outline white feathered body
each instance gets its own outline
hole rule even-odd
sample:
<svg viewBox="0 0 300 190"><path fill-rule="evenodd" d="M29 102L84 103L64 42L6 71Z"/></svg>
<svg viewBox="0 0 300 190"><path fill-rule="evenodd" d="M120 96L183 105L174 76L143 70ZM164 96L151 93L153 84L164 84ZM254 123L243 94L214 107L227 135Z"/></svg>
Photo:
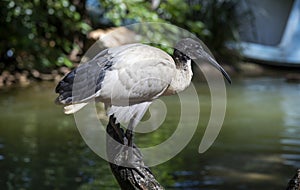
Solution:
<svg viewBox="0 0 300 190"><path fill-rule="evenodd" d="M56 90L60 95L57 100L59 103L66 104L65 109L65 113L69 114L78 111L88 103L95 100L105 103L108 108L108 115L114 115L118 122L127 122L133 117L139 121L153 100L161 96L174 94L184 90L190 83L192 77L191 62L189 61L184 69L177 67L172 57L160 49L150 46L142 44L131 44L105 50L101 52L90 61L81 65L72 73L66 76L58 86ZM72 85L72 92L67 98L66 93L70 88L66 88L67 84ZM88 93L92 87L92 93ZM82 97L75 100L78 96Z"/></svg>

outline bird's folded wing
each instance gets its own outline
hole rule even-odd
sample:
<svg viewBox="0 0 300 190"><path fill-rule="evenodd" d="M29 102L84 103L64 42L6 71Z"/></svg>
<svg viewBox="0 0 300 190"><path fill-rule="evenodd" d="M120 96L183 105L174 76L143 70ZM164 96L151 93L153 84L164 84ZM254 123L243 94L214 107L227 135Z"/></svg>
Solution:
<svg viewBox="0 0 300 190"><path fill-rule="evenodd" d="M116 105L123 106L139 103L146 101L151 101L161 95L171 82L174 75L174 69L169 63L162 60L157 59L153 60L149 59L147 60L143 60L137 63L133 64L129 64L125 67L121 69L117 69L107 72L103 84L100 94L101 98L105 100L109 99L112 105Z"/></svg>
<svg viewBox="0 0 300 190"><path fill-rule="evenodd" d="M128 106L111 106L107 113L108 116L114 115L115 118L117 123L126 124L124 123L129 123L130 119L134 118L132 125L134 127L137 125L144 115L151 103L152 102L143 102L141 103Z"/></svg>
<svg viewBox="0 0 300 190"><path fill-rule="evenodd" d="M101 88L103 80L104 79L106 70L110 68L114 64L110 61L110 57L107 49L99 53L96 57L89 61L85 63L80 65L69 73L60 81L55 90L59 95L56 100L56 103L63 104L69 104L80 103L88 100L94 97L95 93Z"/></svg>
<svg viewBox="0 0 300 190"><path fill-rule="evenodd" d="M56 88L56 92L60 94L57 99L57 103L66 104L76 104L90 101L95 98L106 103L108 100L111 105L120 106L125 106L151 100L156 98L161 95L168 86L174 76L175 65L172 59L168 54L157 48L141 44L131 44L127 45L108 49L102 51L91 60L75 69L66 76L63 79Z"/></svg>

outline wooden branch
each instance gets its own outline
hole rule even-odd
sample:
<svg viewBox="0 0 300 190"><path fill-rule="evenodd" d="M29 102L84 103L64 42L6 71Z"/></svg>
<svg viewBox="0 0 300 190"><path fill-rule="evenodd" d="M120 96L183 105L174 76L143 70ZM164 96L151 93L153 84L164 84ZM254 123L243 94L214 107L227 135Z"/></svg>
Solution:
<svg viewBox="0 0 300 190"><path fill-rule="evenodd" d="M109 163L111 170L118 182L122 190L134 190L138 189L145 190L162 190L164 189L158 182L155 178L150 169L144 164L142 155L137 147L133 142L133 151L130 153L132 158L130 160L132 167L128 167L120 166L115 163ZM111 115L107 127L107 134L113 138L107 138L106 148L107 150L107 155L110 160L121 162L128 162L128 149L125 150L121 145L127 144L128 140L122 128L120 128L120 124L115 124L115 118ZM113 139L120 144L112 143Z"/></svg>

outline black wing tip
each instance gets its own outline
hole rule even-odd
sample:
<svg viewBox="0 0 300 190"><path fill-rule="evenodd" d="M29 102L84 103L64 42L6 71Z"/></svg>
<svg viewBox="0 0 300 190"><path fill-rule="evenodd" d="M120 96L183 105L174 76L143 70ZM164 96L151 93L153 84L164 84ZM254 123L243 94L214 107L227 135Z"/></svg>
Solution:
<svg viewBox="0 0 300 190"><path fill-rule="evenodd" d="M73 98L74 97L64 97L64 95L60 94L54 101L55 104L60 105L69 105L73 103L74 103Z"/></svg>
<svg viewBox="0 0 300 190"><path fill-rule="evenodd" d="M59 93L60 87L61 86L60 83L62 82L59 82L55 89L55 93Z"/></svg>
<svg viewBox="0 0 300 190"><path fill-rule="evenodd" d="M55 93L59 93L59 94L71 85L73 85L73 83L77 70L77 68L76 68L72 70L63 77L57 85L55 89Z"/></svg>
<svg viewBox="0 0 300 190"><path fill-rule="evenodd" d="M73 92L68 89L69 85L72 85L67 83L63 80L59 82L55 89L55 93L59 94L58 95L58 96L54 101L55 104L59 105L63 105L67 104L65 103L67 98L68 98L70 93L71 93Z"/></svg>
<svg viewBox="0 0 300 190"><path fill-rule="evenodd" d="M54 103L58 105L62 105L62 104L59 99L59 95L54 101Z"/></svg>

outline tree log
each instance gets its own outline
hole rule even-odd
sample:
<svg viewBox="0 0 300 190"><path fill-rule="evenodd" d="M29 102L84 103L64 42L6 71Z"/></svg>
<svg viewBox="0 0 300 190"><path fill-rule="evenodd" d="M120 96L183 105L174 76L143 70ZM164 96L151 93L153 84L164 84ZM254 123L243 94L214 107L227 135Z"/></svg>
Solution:
<svg viewBox="0 0 300 190"><path fill-rule="evenodd" d="M289 181L288 186L286 189L287 190L300 190L300 169L298 169L297 172L291 180Z"/></svg>
<svg viewBox="0 0 300 190"><path fill-rule="evenodd" d="M137 147L133 142L133 150L131 153L132 158L130 162L133 167L126 167L118 165L114 163L109 162L111 170L119 184L122 190L137 190L135 189L144 190L162 190L164 189L158 182L149 168L144 164L142 155ZM109 122L106 130L108 135L109 135L113 138L107 138L106 148L107 150L107 155L109 160L113 161L118 160L118 162L123 161L128 162L127 158L128 152L124 152L127 150L122 149L122 145L127 145L128 139L124 131L116 121L114 117L110 116ZM112 143L113 139L121 144L115 145L115 143Z"/></svg>

